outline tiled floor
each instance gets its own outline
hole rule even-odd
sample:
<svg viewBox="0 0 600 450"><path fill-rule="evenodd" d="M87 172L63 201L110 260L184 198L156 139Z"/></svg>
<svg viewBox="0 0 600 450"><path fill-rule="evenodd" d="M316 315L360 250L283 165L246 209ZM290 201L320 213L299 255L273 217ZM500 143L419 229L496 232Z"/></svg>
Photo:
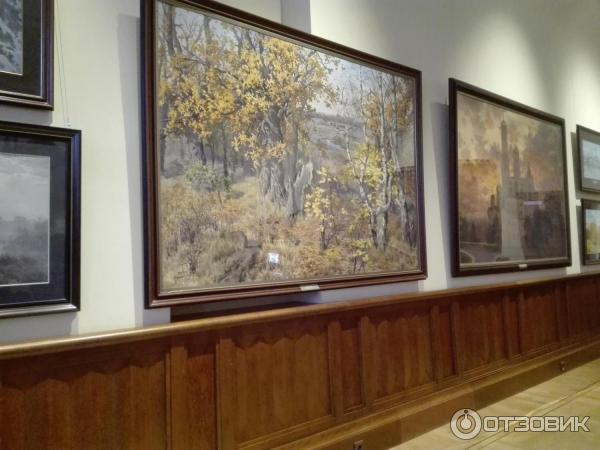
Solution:
<svg viewBox="0 0 600 450"><path fill-rule="evenodd" d="M501 415L512 416L590 416L586 424L590 432L528 432L502 431L495 433L482 431L477 437L471 440L461 440L451 433L449 423L390 450L424 449L490 449L499 450L518 449L562 449L573 450L600 449L600 358L555 378L478 411L480 417Z"/></svg>

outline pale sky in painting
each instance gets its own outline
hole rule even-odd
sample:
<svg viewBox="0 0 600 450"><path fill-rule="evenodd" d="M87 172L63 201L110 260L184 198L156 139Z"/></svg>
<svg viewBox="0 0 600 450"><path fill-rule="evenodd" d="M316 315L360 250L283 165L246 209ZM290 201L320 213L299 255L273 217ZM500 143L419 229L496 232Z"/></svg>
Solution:
<svg viewBox="0 0 600 450"><path fill-rule="evenodd" d="M34 220L39 219L49 219L50 195L50 158L46 156L16 155L14 154L0 153L0 217L9 220L19 216Z"/></svg>

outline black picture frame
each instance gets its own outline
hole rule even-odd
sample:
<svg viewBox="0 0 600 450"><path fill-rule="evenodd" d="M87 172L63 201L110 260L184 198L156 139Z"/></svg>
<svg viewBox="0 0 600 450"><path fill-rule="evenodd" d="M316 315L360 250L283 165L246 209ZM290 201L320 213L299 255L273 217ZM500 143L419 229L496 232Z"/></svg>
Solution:
<svg viewBox="0 0 600 450"><path fill-rule="evenodd" d="M0 104L19 106L49 110L53 110L53 67L54 41L53 37L54 23L54 0L23 0L22 7L22 39L20 39L22 49L21 68L17 71L0 71ZM4 13L8 14L8 7Z"/></svg>
<svg viewBox="0 0 600 450"><path fill-rule="evenodd" d="M77 130L0 121L0 185L3 181L14 189L4 194L9 197L16 189L29 190L27 181L32 180L29 185L36 183L37 188L25 196L32 201L30 205L20 202L20 210L5 211L4 217L0 202L0 220L5 220L4 234L0 233L0 258L4 258L4 272L0 274L0 318L51 313L73 312L80 310L80 222L81 200L81 132ZM42 265L47 272L47 278L24 281L23 271L18 267L32 267L31 261L36 261L25 242L40 242L41 238L43 243L34 248L44 248L47 242L47 265ZM34 172L26 163L35 159L38 165L43 161L44 172ZM14 180L7 168L22 178L27 178L31 172L36 174L24 182L19 181L15 188ZM48 201L42 201L40 195L48 191ZM38 232L47 225L47 234ZM30 218L23 214L22 210L29 211ZM11 251L6 250L12 241ZM15 172L14 167L24 168ZM17 268L11 271L10 264ZM5 207L11 203L4 202Z"/></svg>
<svg viewBox="0 0 600 450"><path fill-rule="evenodd" d="M582 264L585 265L596 265L600 264L600 251L597 253L588 253L588 240L592 231L589 226L588 214L586 213L590 210L598 211L599 218L600 216L600 201L593 200L585 198L581 200L581 230L582 242L581 246ZM598 231L594 230L594 234L600 232L600 228L599 226Z"/></svg>
<svg viewBox="0 0 600 450"><path fill-rule="evenodd" d="M414 175L416 190L416 220L418 224L417 250L419 260L418 269L402 272L336 276L288 281L261 282L254 285L217 287L213 289L185 289L174 292L165 292L160 285L160 273L159 215L158 168L160 164L158 152L157 120L156 23L155 0L141 0L142 24L141 28L143 81L142 86L143 140L145 199L145 241L146 307L151 308L297 293L313 290L335 289L425 279L427 274L423 188L422 145L422 84L420 71L358 51L210 0L167 0L170 5L178 5L276 37L294 43L389 73L397 73L414 79L415 101L415 158Z"/></svg>
<svg viewBox="0 0 600 450"><path fill-rule="evenodd" d="M570 234L569 206L565 124L564 119L517 102L456 79L449 78L449 143L450 165L451 219L452 233L451 250L452 275L456 277L513 272L517 272L570 266L572 262ZM458 96L463 94L472 97L483 102L491 104L510 112L526 116L532 119L560 127L560 149L563 181L561 189L563 206L561 210L564 220L564 228L561 232L562 236L560 244L563 245L564 252L562 256L549 258L538 258L531 260L500 261L477 264L466 264L461 261L461 254L459 196L459 158L460 150L458 126Z"/></svg>
<svg viewBox="0 0 600 450"><path fill-rule="evenodd" d="M577 142L579 162L579 186L581 191L600 194L600 177L598 178L587 177L586 175L589 171L586 170L585 155L585 142L588 142L597 147L598 158L600 163L600 132L578 125L577 126Z"/></svg>

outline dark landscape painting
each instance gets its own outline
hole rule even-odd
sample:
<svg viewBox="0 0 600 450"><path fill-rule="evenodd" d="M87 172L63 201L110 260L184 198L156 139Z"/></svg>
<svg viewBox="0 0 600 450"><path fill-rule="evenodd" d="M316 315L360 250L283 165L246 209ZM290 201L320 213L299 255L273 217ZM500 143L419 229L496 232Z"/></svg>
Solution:
<svg viewBox="0 0 600 450"><path fill-rule="evenodd" d="M0 0L0 72L4 72L21 75L23 71L23 0Z"/></svg>
<svg viewBox="0 0 600 450"><path fill-rule="evenodd" d="M50 157L36 156L0 152L0 287L9 286L48 283L49 279L49 216L50 194Z"/></svg>
<svg viewBox="0 0 600 450"><path fill-rule="evenodd" d="M484 265L529 264L568 257L565 179L562 129L560 125L515 111L462 92L457 93L458 193L458 216L460 263L462 269Z"/></svg>
<svg viewBox="0 0 600 450"><path fill-rule="evenodd" d="M162 292L371 274L412 273L421 271L417 160L416 78L376 69L203 13L197 10L156 2L157 146L160 283Z"/></svg>

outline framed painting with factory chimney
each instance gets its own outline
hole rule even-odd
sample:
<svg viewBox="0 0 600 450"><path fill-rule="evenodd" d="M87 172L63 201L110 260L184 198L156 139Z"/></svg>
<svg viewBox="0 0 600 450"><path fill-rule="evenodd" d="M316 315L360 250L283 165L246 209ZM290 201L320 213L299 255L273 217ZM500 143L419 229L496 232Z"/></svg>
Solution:
<svg viewBox="0 0 600 450"><path fill-rule="evenodd" d="M421 143L421 72L372 56L211 1L142 0L144 63L144 135L145 139L147 307L154 307L245 298L422 279L426 274Z"/></svg>
<svg viewBox="0 0 600 450"><path fill-rule="evenodd" d="M564 120L457 80L450 78L450 141L453 224L453 276L462 276L569 266L571 259Z"/></svg>

